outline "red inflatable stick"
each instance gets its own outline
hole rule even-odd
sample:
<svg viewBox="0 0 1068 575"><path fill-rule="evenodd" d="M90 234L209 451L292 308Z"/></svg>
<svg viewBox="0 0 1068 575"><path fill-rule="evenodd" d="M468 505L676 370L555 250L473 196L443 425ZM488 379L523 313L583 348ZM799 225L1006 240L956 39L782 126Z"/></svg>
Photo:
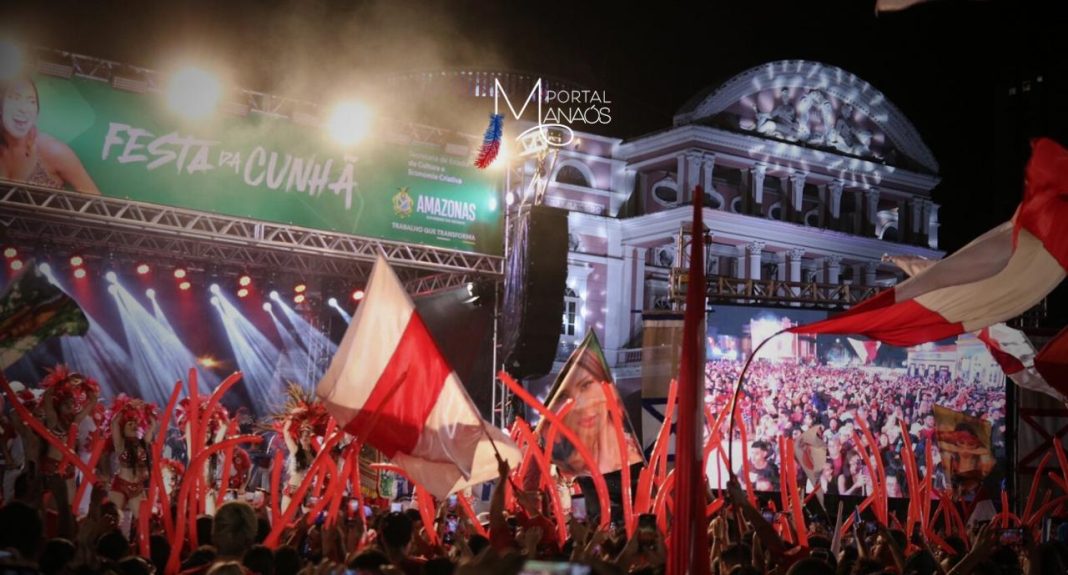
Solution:
<svg viewBox="0 0 1068 575"><path fill-rule="evenodd" d="M92 483L96 483L96 476L93 470L60 440L45 427L18 399L4 376L0 373L0 385L12 406L22 421L31 427L31 429L61 453L64 461L77 467L83 474L83 480Z"/></svg>
<svg viewBox="0 0 1068 575"><path fill-rule="evenodd" d="M633 510L633 502L631 496L631 479L629 459L629 447L623 427L623 415L619 403L616 399L615 387L607 382L602 382L601 386L612 420L620 456L621 467L623 516L627 537L632 537L637 527L636 520ZM558 520L562 523L566 523L561 513ZM559 541L564 541L567 537L562 537ZM553 491L555 495L555 485Z"/></svg>
<svg viewBox="0 0 1068 575"><path fill-rule="evenodd" d="M585 462L590 472L601 507L600 522L602 528L607 527L610 521L610 501L606 484L603 476L600 472L598 464L582 441L563 422L560 418L545 407L510 376L502 371L498 376L514 393L554 425L558 427L560 432L569 440Z"/></svg>
<svg viewBox="0 0 1068 575"><path fill-rule="evenodd" d="M521 418L517 416L516 425L521 435L530 447L529 452L533 457L541 472L543 478L538 487L543 486L548 489L551 503L556 519L556 524L559 540L564 542L567 538L567 521L563 514L562 507L556 485L551 476L549 463L542 451L537 448L537 444L529 425Z"/></svg>

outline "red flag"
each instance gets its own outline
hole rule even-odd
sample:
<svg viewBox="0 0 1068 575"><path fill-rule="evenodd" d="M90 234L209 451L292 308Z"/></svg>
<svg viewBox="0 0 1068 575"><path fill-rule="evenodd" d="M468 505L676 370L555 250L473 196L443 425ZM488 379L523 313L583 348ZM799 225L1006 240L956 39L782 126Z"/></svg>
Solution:
<svg viewBox="0 0 1068 575"><path fill-rule="evenodd" d="M345 334L328 370L318 385L317 393L333 417L350 433L381 451L436 497L443 498L459 489L498 477L492 440L503 457L515 466L522 458L514 443L500 430L485 424L456 374L447 363L396 275L381 255L372 272L365 298Z"/></svg>
<svg viewBox="0 0 1068 575"><path fill-rule="evenodd" d="M676 433L676 454L674 506L670 532L670 542L667 575L681 575L686 572L701 575L709 572L709 557L706 532L706 491L702 449L703 445L701 420L704 392L705 337L706 285L704 271L704 241L701 200L703 192L700 186L694 192L694 205L683 338L678 385L678 415Z"/></svg>
<svg viewBox="0 0 1068 575"><path fill-rule="evenodd" d="M1068 211L1068 152L1049 138L1035 141L1032 157L1028 165L1025 195L1013 219L992 230L945 259L935 263L923 272L830 319L791 328L796 333L847 333L862 334L892 345L911 346L978 330L1014 317L1035 305L1065 278L1068 262Z"/></svg>

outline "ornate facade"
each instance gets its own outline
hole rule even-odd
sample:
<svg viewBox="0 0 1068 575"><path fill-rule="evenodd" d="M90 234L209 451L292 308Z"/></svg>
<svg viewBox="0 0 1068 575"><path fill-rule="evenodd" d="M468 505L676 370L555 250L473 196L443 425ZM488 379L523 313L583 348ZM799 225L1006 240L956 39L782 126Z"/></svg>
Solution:
<svg viewBox="0 0 1068 575"><path fill-rule="evenodd" d="M541 170L548 172L543 202L569 210L570 238L569 269L560 357L561 361L590 327L597 333L624 393L635 391L640 370L642 312L672 308L672 273L680 265L680 231L691 218L692 192L699 184L704 190L705 219L713 242L706 264L713 300L799 306L842 307L900 279L897 271L879 260L886 253L938 258L938 207L930 193L939 182L938 164L908 119L878 90L845 70L809 61L779 61L752 68L684 105L668 129L626 140L576 132L576 139ZM530 194L538 162L528 158L509 181L510 194Z"/></svg>

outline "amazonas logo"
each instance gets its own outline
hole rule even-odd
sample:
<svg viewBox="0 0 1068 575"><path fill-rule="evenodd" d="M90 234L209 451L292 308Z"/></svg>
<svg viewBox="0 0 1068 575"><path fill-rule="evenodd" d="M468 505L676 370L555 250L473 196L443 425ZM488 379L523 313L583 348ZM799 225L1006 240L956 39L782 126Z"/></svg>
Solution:
<svg viewBox="0 0 1068 575"><path fill-rule="evenodd" d="M399 218L404 219L408 217L413 213L414 205L412 198L408 192L408 187L401 187L397 194L393 195L392 202L394 212Z"/></svg>
<svg viewBox="0 0 1068 575"><path fill-rule="evenodd" d="M406 219L414 213L419 213L427 216L431 219L465 222L474 222L477 218L477 207L475 203L461 201L420 194L415 198L409 193L409 187L403 187L392 197L392 204L394 212L400 219Z"/></svg>

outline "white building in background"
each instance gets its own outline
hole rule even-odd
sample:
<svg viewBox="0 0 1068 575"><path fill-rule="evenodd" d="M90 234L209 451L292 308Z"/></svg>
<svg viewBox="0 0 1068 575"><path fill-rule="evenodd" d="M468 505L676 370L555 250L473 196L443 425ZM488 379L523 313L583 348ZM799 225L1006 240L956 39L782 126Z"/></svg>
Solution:
<svg viewBox="0 0 1068 575"><path fill-rule="evenodd" d="M564 320L556 369L589 327L596 332L626 396L638 390L640 372L642 312L672 308L670 281L681 260L677 243L681 226L691 219L692 191L698 184L705 190L705 222L711 233L711 253L706 265L713 294L739 289L788 293L803 301L806 295L842 306L872 292L864 287L892 285L902 276L879 259L886 253L938 258L938 205L931 200L931 190L939 183L938 164L912 124L880 91L845 70L814 62L782 60L746 70L710 92L697 96L677 113L672 127L627 140L580 133L569 147L560 150L548 176L544 203L569 210L570 246ZM524 182L512 182L512 190L524 189L537 168L532 158L522 168ZM738 303L816 304L739 298L724 296Z"/></svg>

